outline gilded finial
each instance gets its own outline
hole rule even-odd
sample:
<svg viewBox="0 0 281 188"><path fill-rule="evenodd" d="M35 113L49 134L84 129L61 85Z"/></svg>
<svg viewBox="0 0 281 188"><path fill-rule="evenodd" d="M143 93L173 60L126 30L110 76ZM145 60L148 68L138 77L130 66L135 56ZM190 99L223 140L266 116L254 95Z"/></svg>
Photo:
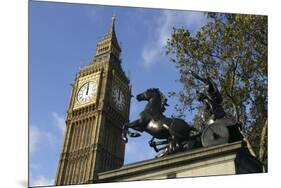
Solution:
<svg viewBox="0 0 281 188"><path fill-rule="evenodd" d="M113 11L112 19L113 23L115 21L116 17L115 11L114 13Z"/></svg>

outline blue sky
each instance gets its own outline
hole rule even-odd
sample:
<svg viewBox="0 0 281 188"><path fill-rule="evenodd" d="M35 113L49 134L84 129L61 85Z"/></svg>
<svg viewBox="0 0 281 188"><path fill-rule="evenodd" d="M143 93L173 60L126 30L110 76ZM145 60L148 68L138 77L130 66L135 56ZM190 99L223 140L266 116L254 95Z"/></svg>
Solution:
<svg viewBox="0 0 281 188"><path fill-rule="evenodd" d="M201 12L176 11L153 9L132 8L60 3L31 2L29 8L29 153L29 171L30 185L49 185L53 184L62 143L65 126L64 122L67 108L70 99L71 89L70 85L79 69L91 62L94 56L96 44L107 31L111 22L111 17L114 12L117 16L116 21L116 34L122 49L122 68L130 77L133 89L131 93L135 95L151 87L158 87L167 97L168 91L177 91L181 90L181 85L175 81L179 75L174 65L168 61L169 57L165 55L164 45L171 32L173 26L179 27L183 26L194 32L206 22L206 16ZM136 138L131 138L126 146L125 164L152 158L156 153L146 144L151 137L144 133L142 137ZM138 114L143 108L146 103L139 103L133 97L131 103L130 120L136 119ZM176 99L169 99L170 107L166 110L165 115L170 116L174 111L172 107L176 103ZM186 122L190 121L192 117L187 117Z"/></svg>

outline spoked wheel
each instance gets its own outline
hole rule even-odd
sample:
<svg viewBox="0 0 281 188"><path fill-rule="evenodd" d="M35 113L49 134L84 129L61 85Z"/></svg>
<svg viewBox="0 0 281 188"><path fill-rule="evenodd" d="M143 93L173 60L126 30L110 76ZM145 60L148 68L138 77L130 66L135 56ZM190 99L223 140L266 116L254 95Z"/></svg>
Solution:
<svg viewBox="0 0 281 188"><path fill-rule="evenodd" d="M209 125L203 130L203 132L201 136L201 140L203 147L213 146L222 144L227 143L228 143L229 139L229 133L227 127L221 124L218 124L214 123Z"/></svg>

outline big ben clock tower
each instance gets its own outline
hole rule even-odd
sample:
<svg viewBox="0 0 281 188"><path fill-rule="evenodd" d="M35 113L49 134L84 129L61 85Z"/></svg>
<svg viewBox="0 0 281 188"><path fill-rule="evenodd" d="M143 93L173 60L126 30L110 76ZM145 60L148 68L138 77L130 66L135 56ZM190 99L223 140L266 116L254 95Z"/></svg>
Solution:
<svg viewBox="0 0 281 188"><path fill-rule="evenodd" d="M129 112L131 92L129 80L126 76L122 69L120 57L121 49L118 43L115 31L115 18L113 15L111 26L105 36L98 42L95 55L91 63L80 70L75 79L73 84L72 93L67 113L66 122L66 129L55 181L55 185L63 185L89 183L94 183L97 173L113 169L119 168L123 165L124 157L125 144L122 138L122 125L129 120Z"/></svg>

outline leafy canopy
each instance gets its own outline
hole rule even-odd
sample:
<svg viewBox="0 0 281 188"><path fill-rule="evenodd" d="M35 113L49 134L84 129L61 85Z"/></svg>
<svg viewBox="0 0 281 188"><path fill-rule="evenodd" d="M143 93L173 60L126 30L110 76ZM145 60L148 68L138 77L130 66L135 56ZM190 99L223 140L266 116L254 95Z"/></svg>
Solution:
<svg viewBox="0 0 281 188"><path fill-rule="evenodd" d="M176 64L180 74L179 80L183 85L183 90L178 93L171 92L171 95L178 95L181 105L177 110L182 113L187 109L191 110L199 106L196 100L196 92L202 85L189 74L187 70L191 70L204 77L209 76L221 87L221 91L225 99L224 104L226 110L235 115L238 119L244 123L253 123L261 114L266 120L267 104L267 16L208 13L209 22L197 32L195 36L192 36L189 31L183 28L173 28L172 37L168 39L166 48L168 53L171 57L171 61Z"/></svg>
<svg viewBox="0 0 281 188"><path fill-rule="evenodd" d="M170 57L170 61L175 64L179 71L180 76L178 81L183 84L183 89L177 93L171 91L169 95L178 97L179 101L175 108L179 116L183 116L187 114L186 110L198 109L200 106L196 98L196 90L202 89L202 83L200 83L192 76L187 72L191 70L203 77L211 77L218 85L224 98L223 106L227 113L232 115L243 124L243 131L248 135L256 150L260 147L258 143L261 137L262 127L267 124L267 93L268 87L267 83L268 77L267 49L268 37L267 31L268 25L267 16L234 14L214 13L207 13L208 21L194 36L188 29L182 28L174 28L171 37L167 40L166 51ZM199 120L198 116L195 116L194 120Z"/></svg>

